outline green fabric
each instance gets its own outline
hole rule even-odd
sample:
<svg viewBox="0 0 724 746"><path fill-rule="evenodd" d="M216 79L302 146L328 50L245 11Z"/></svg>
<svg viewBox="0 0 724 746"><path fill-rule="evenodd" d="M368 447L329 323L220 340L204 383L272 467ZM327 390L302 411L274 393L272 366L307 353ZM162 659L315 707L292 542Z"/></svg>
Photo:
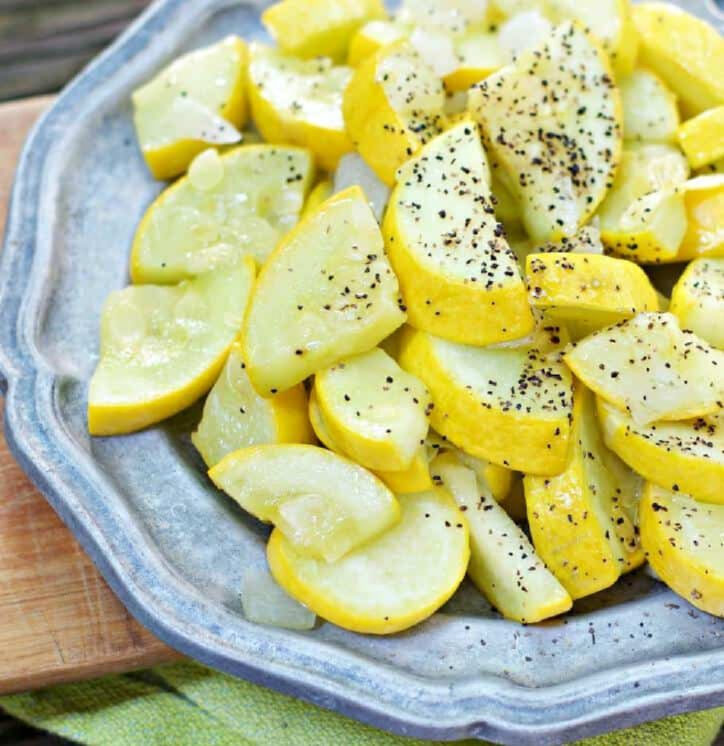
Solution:
<svg viewBox="0 0 724 746"><path fill-rule="evenodd" d="M94 681L62 685L40 691L0 698L0 708L18 719L76 742L93 746L248 746L348 746L420 746L431 743L393 736L291 698L210 670L194 663L182 663L160 667L144 673L108 677ZM689 714L578 742L586 746L708 746L714 741L724 719L724 708ZM465 741L466 746L480 746L481 742Z"/></svg>

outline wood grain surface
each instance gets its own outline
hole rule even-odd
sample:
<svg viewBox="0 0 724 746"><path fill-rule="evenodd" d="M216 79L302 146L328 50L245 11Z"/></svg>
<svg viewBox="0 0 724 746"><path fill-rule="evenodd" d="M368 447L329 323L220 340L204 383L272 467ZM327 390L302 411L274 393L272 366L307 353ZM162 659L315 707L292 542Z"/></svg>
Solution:
<svg viewBox="0 0 724 746"><path fill-rule="evenodd" d="M19 468L8 451L0 425L0 693L25 690L63 681L74 680L145 667L179 657L133 619L113 594L65 526ZM0 105L0 229L4 229L6 206L16 159L27 131L51 99L38 98ZM2 417L2 403L0 399L0 421Z"/></svg>
<svg viewBox="0 0 724 746"><path fill-rule="evenodd" d="M127 26L130 21L148 4L149 0L0 0L0 100L54 91L63 85Z"/></svg>

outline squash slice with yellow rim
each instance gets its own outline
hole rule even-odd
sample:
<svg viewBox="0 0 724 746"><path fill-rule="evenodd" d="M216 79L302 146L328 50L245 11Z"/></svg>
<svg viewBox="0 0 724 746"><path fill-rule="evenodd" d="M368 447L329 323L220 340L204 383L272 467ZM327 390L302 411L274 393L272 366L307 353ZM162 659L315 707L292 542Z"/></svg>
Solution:
<svg viewBox="0 0 724 746"><path fill-rule="evenodd" d="M537 555L527 537L489 493L481 490L473 471L462 465L452 453L445 453L436 458L430 466L435 482L450 491L467 520L470 531L471 555L467 573L474 583L490 602L504 617L526 624L535 623L568 611L572 604L571 597Z"/></svg>
<svg viewBox="0 0 724 746"><path fill-rule="evenodd" d="M486 147L499 163L519 204L526 231L536 242L574 235L593 213L606 194L618 163L622 144L622 116L620 96L614 85L607 56L594 39L577 23L566 22L558 26L539 46L524 52L511 64L491 75L470 90L468 108L483 130ZM551 95L551 88L555 88L555 99Z"/></svg>
<svg viewBox="0 0 724 746"><path fill-rule="evenodd" d="M317 401L332 439L354 460L367 468L386 471L401 471L410 467L428 432L427 414L430 403L429 393L419 379L405 371L383 350L378 348L350 358L344 358L332 366L316 372L314 386Z"/></svg>
<svg viewBox="0 0 724 746"><path fill-rule="evenodd" d="M220 376L209 393L204 406L202 418L197 429L191 436L193 443L210 469L231 452L253 445L271 443L314 443L314 435L307 415L307 396L304 388L301 384L282 393L266 399L259 396L253 388L247 375L239 344L235 342Z"/></svg>
<svg viewBox="0 0 724 746"><path fill-rule="evenodd" d="M311 445L275 444L254 446L231 453L209 471L210 478L244 509L262 521L274 523L300 553L329 562L333 562L388 529L398 521L400 513L398 504L391 492L374 476L358 465L328 450Z"/></svg>
<svg viewBox="0 0 724 746"><path fill-rule="evenodd" d="M331 60L325 57L312 60L303 60L283 54L260 43L253 43L250 48L248 83L252 117L264 140L269 143L296 145L310 149L322 170L333 171L341 156L353 149L345 128L342 112L342 98L352 73L347 66L334 66Z"/></svg>
<svg viewBox="0 0 724 746"><path fill-rule="evenodd" d="M691 262L673 289L671 300L671 313L677 317L682 328L691 330L698 336L720 350L724 350L724 258L698 259Z"/></svg>
<svg viewBox="0 0 724 746"><path fill-rule="evenodd" d="M100 359L90 382L88 398L88 426L91 435L112 435L128 433L145 428L175 414L188 407L209 390L218 377L240 328L254 280L255 268L252 258L246 258L236 268L207 273L175 286L146 285L129 287L111 294L105 304L101 321Z"/></svg>
<svg viewBox="0 0 724 746"><path fill-rule="evenodd" d="M425 448L419 448L415 455L411 464L407 469L396 471L373 470L373 473L391 489L396 495L421 492L432 488L427 455ZM333 451L342 455L347 456L339 443L334 440L321 412L314 389L312 389L309 399L309 418L315 433L320 442Z"/></svg>
<svg viewBox="0 0 724 746"><path fill-rule="evenodd" d="M675 493L652 484L647 484L640 506L641 526L641 538L649 563L661 580L684 599L701 610L720 617L724 616L724 524L724 506L702 503L680 493Z"/></svg>
<svg viewBox="0 0 724 746"><path fill-rule="evenodd" d="M252 383L261 395L274 394L296 385L313 373L345 357L372 349L405 321L405 314L399 307L398 283L384 253L382 234L363 193L357 186L334 196L305 218L281 242L262 269L245 321L242 339L244 357Z"/></svg>
<svg viewBox="0 0 724 746"><path fill-rule="evenodd" d="M399 279L410 324L438 336L465 344L484 345L521 337L533 330L534 322L528 303L526 290L516 258L505 240L503 226L496 220L490 187L490 174L476 123L462 121L427 144L418 155L399 169L397 185L391 196L383 227L387 253Z"/></svg>
<svg viewBox="0 0 724 746"><path fill-rule="evenodd" d="M191 52L178 58L151 80L132 94L135 127L142 152L153 175L159 179L168 179L184 172L196 155L210 146L234 143L242 139L238 130L244 126L247 116L246 89L245 79L248 56L246 44L238 37L230 36L217 44Z"/></svg>
<svg viewBox="0 0 724 746"><path fill-rule="evenodd" d="M338 61L345 60L350 41L357 30L367 22L385 17L385 9L381 0L281 0L262 12L262 21L283 52L303 58L330 57Z"/></svg>
<svg viewBox="0 0 724 746"><path fill-rule="evenodd" d="M565 355L565 362L578 378L605 400L627 412L638 425L647 425L659 420L681 420L706 415L722 408L724 400L724 352L714 348L691 332L681 330L676 317L669 313L641 313L634 318L598 332L581 341Z"/></svg>
<svg viewBox="0 0 724 746"><path fill-rule="evenodd" d="M344 93L343 113L347 131L359 153L382 181L389 186L394 185L397 168L445 127L444 111L445 95L442 83L418 52L409 42L403 41L383 48L360 63Z"/></svg>
<svg viewBox="0 0 724 746"><path fill-rule="evenodd" d="M605 449L598 430L593 397L584 387L578 386L574 395L573 420L570 451L566 467L561 474L551 477L526 475L524 479L525 497L530 528L536 550L546 564L574 599L592 594L615 583L626 565L624 550L616 532L612 500L618 486L613 475L606 467L602 454Z"/></svg>
<svg viewBox="0 0 724 746"><path fill-rule="evenodd" d="M252 256L261 266L280 239L298 220L314 171L313 162L308 151L291 147L264 145L238 147L220 157L214 150L206 150L192 162L189 174L164 191L150 206L136 231L131 254L131 276L134 283L175 283L217 267L234 265L245 255Z"/></svg>
<svg viewBox="0 0 724 746"><path fill-rule="evenodd" d="M721 421L710 417L676 422L660 422L647 426L639 426L625 413L602 399L597 399L599 419L606 444L626 463L649 481L669 490L686 493L698 500L716 503L724 503L724 427Z"/></svg>
<svg viewBox="0 0 724 746"><path fill-rule="evenodd" d="M459 345L407 327L404 333L399 361L401 366L421 379L431 393L434 406L430 418L433 428L463 450L509 468L540 474L557 474L565 467L569 441L572 400L572 378L566 366L555 358L530 347L494 349Z"/></svg>
<svg viewBox="0 0 724 746"><path fill-rule="evenodd" d="M450 496L445 490L438 489L400 497L401 520L381 535L335 562L328 563L299 554L278 528L271 534L267 549L267 558L274 578L292 596L331 623L352 631L371 634L389 634L409 628L430 616L452 596L465 575L470 554L467 522Z"/></svg>

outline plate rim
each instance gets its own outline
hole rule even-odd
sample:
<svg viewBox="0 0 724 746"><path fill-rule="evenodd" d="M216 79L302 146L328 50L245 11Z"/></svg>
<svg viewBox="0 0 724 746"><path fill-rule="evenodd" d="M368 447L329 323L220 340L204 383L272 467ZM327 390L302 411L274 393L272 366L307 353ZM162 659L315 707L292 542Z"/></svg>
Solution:
<svg viewBox="0 0 724 746"><path fill-rule="evenodd" d="M451 682L436 683L408 674L389 675L384 684L399 704L395 705L354 689L320 657L297 656L287 643L300 641L298 635L243 622L242 630L290 655L289 661L274 663L199 629L179 615L184 609L158 609L150 592L117 556L112 556L108 533L113 516L89 514L77 498L81 491L96 506L104 493L84 468L81 453L76 463L67 462L62 423L53 419L53 401L58 378L32 350L39 304L32 305L33 283L39 281L33 259L37 248L38 215L34 210L48 161L59 144L54 136L60 123L115 71L117 66L142 53L150 38L175 24L185 0L156 0L121 36L70 83L32 129L21 154L9 206L3 251L0 255L0 391L5 393L5 434L10 451L83 546L113 590L136 619L170 646L212 667L405 736L450 740L471 737L518 744L555 744L670 715L724 704L724 648L623 666L547 687L530 688L489 675L451 686ZM233 4L229 0L207 0L194 4L196 14ZM446 718L432 706L442 699L458 713ZM428 714L413 708L408 684L415 683L419 706L431 708ZM352 665L356 656L346 650L341 664ZM247 0L248 5L261 8L268 2ZM195 601L195 594L186 588L185 602ZM566 710L566 718L555 721L555 713Z"/></svg>

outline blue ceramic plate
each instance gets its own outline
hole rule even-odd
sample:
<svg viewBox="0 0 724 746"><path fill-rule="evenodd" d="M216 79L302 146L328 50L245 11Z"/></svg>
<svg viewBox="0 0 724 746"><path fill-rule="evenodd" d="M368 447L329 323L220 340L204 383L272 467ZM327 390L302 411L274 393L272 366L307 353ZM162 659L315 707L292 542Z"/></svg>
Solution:
<svg viewBox="0 0 724 746"><path fill-rule="evenodd" d="M29 138L20 163L0 266L0 369L6 381L6 434L12 451L86 549L112 587L138 620L173 647L209 665L402 734L443 739L482 737L508 744L553 744L679 712L724 704L724 621L700 613L642 573L623 579L615 589L581 603L565 620L528 628L500 619L474 590L464 586L441 612L413 630L388 638L364 637L324 623L306 634L253 625L244 619L238 593L243 568L264 563L265 529L212 487L186 435L198 417L198 409L141 434L113 439L90 439L86 430L86 389L97 358L99 313L107 293L126 284L129 248L137 221L162 186L151 179L136 147L129 103L130 92L174 55L232 32L251 38L262 35L259 19L261 3L219 0L161 0L66 89Z"/></svg>

